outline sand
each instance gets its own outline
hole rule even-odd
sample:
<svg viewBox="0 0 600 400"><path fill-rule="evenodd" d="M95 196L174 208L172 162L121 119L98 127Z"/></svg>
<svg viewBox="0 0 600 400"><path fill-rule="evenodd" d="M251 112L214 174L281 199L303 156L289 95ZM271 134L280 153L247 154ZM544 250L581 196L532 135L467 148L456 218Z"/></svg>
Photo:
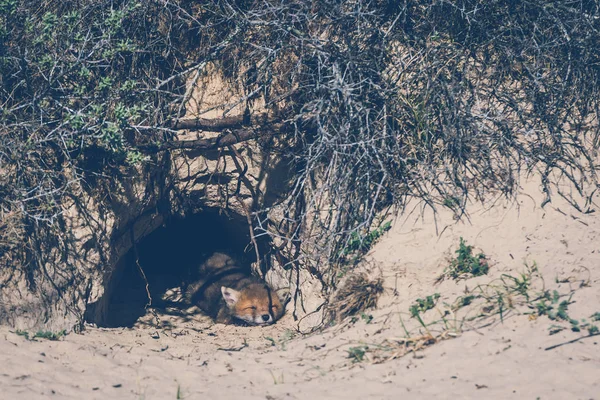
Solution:
<svg viewBox="0 0 600 400"><path fill-rule="evenodd" d="M82 334L71 333L57 341L38 339L29 340L5 327L0 328L0 399L203 399L317 399L480 398L493 399L600 399L600 336L588 336L588 331L573 332L568 321L552 321L516 293L504 294L507 307L501 318L497 313L478 317L484 304L474 304L443 316L458 297L476 292L478 285L488 291L501 290L501 282L536 268L528 291L533 297L544 289L564 295L561 300L569 299L568 316L581 322L600 310L600 210L584 214L555 199L542 209L540 192L535 182L528 185L513 203L497 201L493 206L471 205L468 219L456 223L450 210L441 211L434 219L430 211L421 215L418 208L394 220L392 228L367 255L368 264L383 275L386 289L377 309L312 335L300 335L289 312L279 323L268 327L240 327L216 325L202 315L160 315L161 327L148 323L154 318L146 316L132 328L101 329L89 326ZM448 278L436 284L457 247L461 237L487 256L491 269L488 275L456 282ZM407 311L416 299L436 293L440 295L435 308L422 314L425 323L439 320L426 331ZM364 350L361 360L349 358L349 351L357 354ZM567 328L551 335L552 326ZM439 340L426 340L428 333Z"/></svg>

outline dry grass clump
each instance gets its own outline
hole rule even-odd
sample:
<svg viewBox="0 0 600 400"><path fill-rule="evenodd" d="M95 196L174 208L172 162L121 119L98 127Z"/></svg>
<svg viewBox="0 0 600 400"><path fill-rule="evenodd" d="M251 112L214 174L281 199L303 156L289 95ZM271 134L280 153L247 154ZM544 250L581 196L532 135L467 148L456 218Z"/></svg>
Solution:
<svg viewBox="0 0 600 400"><path fill-rule="evenodd" d="M381 344L364 344L346 349L348 353L347 358L351 360L352 364L362 362L366 362L372 364L378 364L390 361L394 359L400 358L410 353L415 353L433 345L443 340L449 339L458 336L456 332L445 331L434 336L430 333L413 337L385 339Z"/></svg>
<svg viewBox="0 0 600 400"><path fill-rule="evenodd" d="M330 320L340 322L347 317L362 312L367 309L376 307L379 296L384 292L383 283L383 279L380 277L374 279L370 278L364 273L358 273L348 277L335 294L330 304L328 313Z"/></svg>

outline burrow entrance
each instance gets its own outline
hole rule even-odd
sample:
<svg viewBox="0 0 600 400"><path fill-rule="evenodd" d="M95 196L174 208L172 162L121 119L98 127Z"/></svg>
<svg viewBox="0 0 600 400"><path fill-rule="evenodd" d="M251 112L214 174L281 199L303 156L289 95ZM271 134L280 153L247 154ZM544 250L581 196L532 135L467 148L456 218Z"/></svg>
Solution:
<svg viewBox="0 0 600 400"><path fill-rule="evenodd" d="M137 243L138 267L134 249L130 249L117 263L113 272L105 283L105 295L97 303L89 305L86 319L102 327L130 327L147 312L148 297L147 288L152 299L151 306L162 311L175 307L186 308L190 306L181 298L188 284L197 279L198 266L212 254L217 251L224 252L233 256L245 267L249 269L252 262L256 261L255 251L250 238L247 220L239 215L227 216L215 210L208 210L183 219L172 219ZM105 312L99 313L94 309L101 302ZM148 283L148 288L140 270L141 266Z"/></svg>

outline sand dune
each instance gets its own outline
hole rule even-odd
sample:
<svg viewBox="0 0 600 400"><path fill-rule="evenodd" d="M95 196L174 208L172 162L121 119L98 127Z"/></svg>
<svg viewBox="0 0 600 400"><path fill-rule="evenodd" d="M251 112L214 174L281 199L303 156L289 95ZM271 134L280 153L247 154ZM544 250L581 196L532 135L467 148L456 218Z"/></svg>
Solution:
<svg viewBox="0 0 600 400"><path fill-rule="evenodd" d="M56 342L43 339L28 340L5 327L0 328L0 398L5 399L165 399L228 398L261 399L437 398L600 399L600 336L589 336L587 327L575 333L569 320L552 320L536 311L533 297L544 290L561 295L560 301L569 300L568 316L582 324L594 324L590 317L600 311L600 211L584 214L555 199L542 209L538 186L532 182L513 203L498 202L491 208L473 204L468 219L457 223L448 209L433 218L431 212L405 214L393 222L393 228L366 257L381 270L386 289L377 309L316 334L303 337L296 333L291 315L286 315L278 324L264 328L215 325L200 315L185 317L161 315L161 329L148 323L153 316L146 316L133 328L103 329L89 327L81 334L70 334ZM457 247L461 237L487 255L491 271L485 276L457 281L448 278L436 284ZM506 307L501 314L481 315L487 304L483 300L459 309L452 309L457 299L482 290L501 294ZM422 314L427 330L407 311L416 299L439 293L436 307ZM517 292L506 291L503 283L530 272L529 301ZM427 340L428 334L439 340Z"/></svg>

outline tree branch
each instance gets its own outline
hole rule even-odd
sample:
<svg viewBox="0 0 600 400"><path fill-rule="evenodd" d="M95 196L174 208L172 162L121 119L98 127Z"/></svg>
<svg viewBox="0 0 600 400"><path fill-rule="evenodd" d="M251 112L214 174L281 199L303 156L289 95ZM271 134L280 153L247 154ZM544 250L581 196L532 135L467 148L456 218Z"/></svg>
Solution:
<svg viewBox="0 0 600 400"><path fill-rule="evenodd" d="M244 120L244 115L225 117L216 119L196 118L179 120L174 124L173 129L178 130L183 130L187 129L209 131L222 131L226 129L232 129L241 128L245 125L263 125L268 122L267 114L261 114L248 121Z"/></svg>
<svg viewBox="0 0 600 400"><path fill-rule="evenodd" d="M215 149L232 145L261 137L265 137L274 136L283 133L284 124L275 124L268 129L262 128L248 128L231 130L226 128L219 137L193 140L170 141L157 145L150 144L140 145L137 147L142 150L156 150L161 151L179 149Z"/></svg>

